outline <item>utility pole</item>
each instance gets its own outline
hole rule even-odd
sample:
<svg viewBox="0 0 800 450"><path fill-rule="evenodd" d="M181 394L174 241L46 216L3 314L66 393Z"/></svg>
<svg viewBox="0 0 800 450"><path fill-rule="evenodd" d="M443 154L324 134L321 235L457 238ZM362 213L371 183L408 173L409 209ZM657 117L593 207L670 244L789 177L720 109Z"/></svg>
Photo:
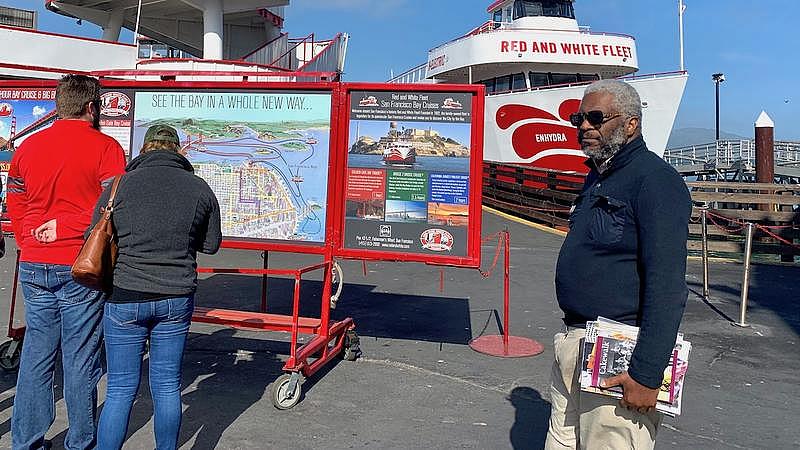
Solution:
<svg viewBox="0 0 800 450"><path fill-rule="evenodd" d="M716 110L715 114L716 124L716 140L719 141L720 137L720 104L719 100L720 96L720 84L725 81L725 77L723 73L716 73L712 74L712 80L713 80L715 84L716 102L715 101Z"/></svg>

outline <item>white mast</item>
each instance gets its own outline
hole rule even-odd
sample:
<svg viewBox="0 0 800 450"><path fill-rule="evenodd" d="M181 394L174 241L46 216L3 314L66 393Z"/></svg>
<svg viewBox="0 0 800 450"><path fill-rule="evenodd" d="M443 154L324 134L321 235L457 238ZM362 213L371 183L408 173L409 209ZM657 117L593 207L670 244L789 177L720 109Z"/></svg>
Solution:
<svg viewBox="0 0 800 450"><path fill-rule="evenodd" d="M680 59L680 70L685 72L684 57L684 38L683 15L686 7L683 3L683 0L679 0L678 3L679 21Z"/></svg>

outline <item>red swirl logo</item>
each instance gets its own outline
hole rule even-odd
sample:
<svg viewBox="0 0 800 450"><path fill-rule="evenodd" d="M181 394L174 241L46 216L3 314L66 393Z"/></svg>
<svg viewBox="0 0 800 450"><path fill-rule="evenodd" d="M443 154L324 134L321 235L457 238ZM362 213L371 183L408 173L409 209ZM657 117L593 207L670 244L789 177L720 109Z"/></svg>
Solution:
<svg viewBox="0 0 800 450"><path fill-rule="evenodd" d="M504 105L498 109L495 119L497 126L503 130L512 129L511 144L516 154L523 159L535 158L533 164L537 166L570 171L586 172L587 168L584 164L585 156L562 152L566 150L580 150L576 128L569 123L569 116L578 111L580 104L580 99L566 99L559 106L557 116L548 111L527 105L515 104Z"/></svg>

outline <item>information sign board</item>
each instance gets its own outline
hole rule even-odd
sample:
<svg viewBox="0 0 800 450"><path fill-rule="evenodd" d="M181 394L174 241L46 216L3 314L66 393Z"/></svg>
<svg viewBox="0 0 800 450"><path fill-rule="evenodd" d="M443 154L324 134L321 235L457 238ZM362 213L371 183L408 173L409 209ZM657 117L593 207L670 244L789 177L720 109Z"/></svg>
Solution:
<svg viewBox="0 0 800 450"><path fill-rule="evenodd" d="M343 207L344 212L342 249L344 254L366 252L377 258L391 258L432 262L439 260L475 258L472 231L480 228L480 164L482 160L481 136L474 125L481 122L482 112L477 112L475 87L470 90L433 90L425 85L403 86L391 90L385 85L376 89L354 87L347 90L347 150Z"/></svg>
<svg viewBox="0 0 800 450"><path fill-rule="evenodd" d="M181 142L181 153L194 165L195 173L206 181L215 193L221 206L223 236L228 240L264 240L289 242L293 244L323 245L326 238L326 227L331 119L331 93L299 90L273 89L217 89L157 88L138 86L134 89L106 89L104 93L103 131L117 137L121 142L128 138L129 157L136 158L139 154L146 130L152 125L167 124L177 129Z"/></svg>

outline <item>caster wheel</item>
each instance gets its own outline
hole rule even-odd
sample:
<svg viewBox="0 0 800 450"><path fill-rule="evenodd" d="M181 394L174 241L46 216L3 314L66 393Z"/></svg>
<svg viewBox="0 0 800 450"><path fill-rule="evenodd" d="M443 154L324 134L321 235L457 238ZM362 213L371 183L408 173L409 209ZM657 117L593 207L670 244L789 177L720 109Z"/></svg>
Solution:
<svg viewBox="0 0 800 450"><path fill-rule="evenodd" d="M358 336L355 331L351 330L345 333L343 350L341 355L344 360L350 361L354 361L361 355L361 351L359 345L360 340Z"/></svg>
<svg viewBox="0 0 800 450"><path fill-rule="evenodd" d="M294 389L290 388L293 382L292 378L292 374L284 374L277 378L272 384L270 388L270 396L274 407L280 410L286 410L291 408L299 403L302 394L300 380L297 380L294 384Z"/></svg>
<svg viewBox="0 0 800 450"><path fill-rule="evenodd" d="M19 367L21 352L21 342L12 340L0 344L0 368L6 371L16 371Z"/></svg>

